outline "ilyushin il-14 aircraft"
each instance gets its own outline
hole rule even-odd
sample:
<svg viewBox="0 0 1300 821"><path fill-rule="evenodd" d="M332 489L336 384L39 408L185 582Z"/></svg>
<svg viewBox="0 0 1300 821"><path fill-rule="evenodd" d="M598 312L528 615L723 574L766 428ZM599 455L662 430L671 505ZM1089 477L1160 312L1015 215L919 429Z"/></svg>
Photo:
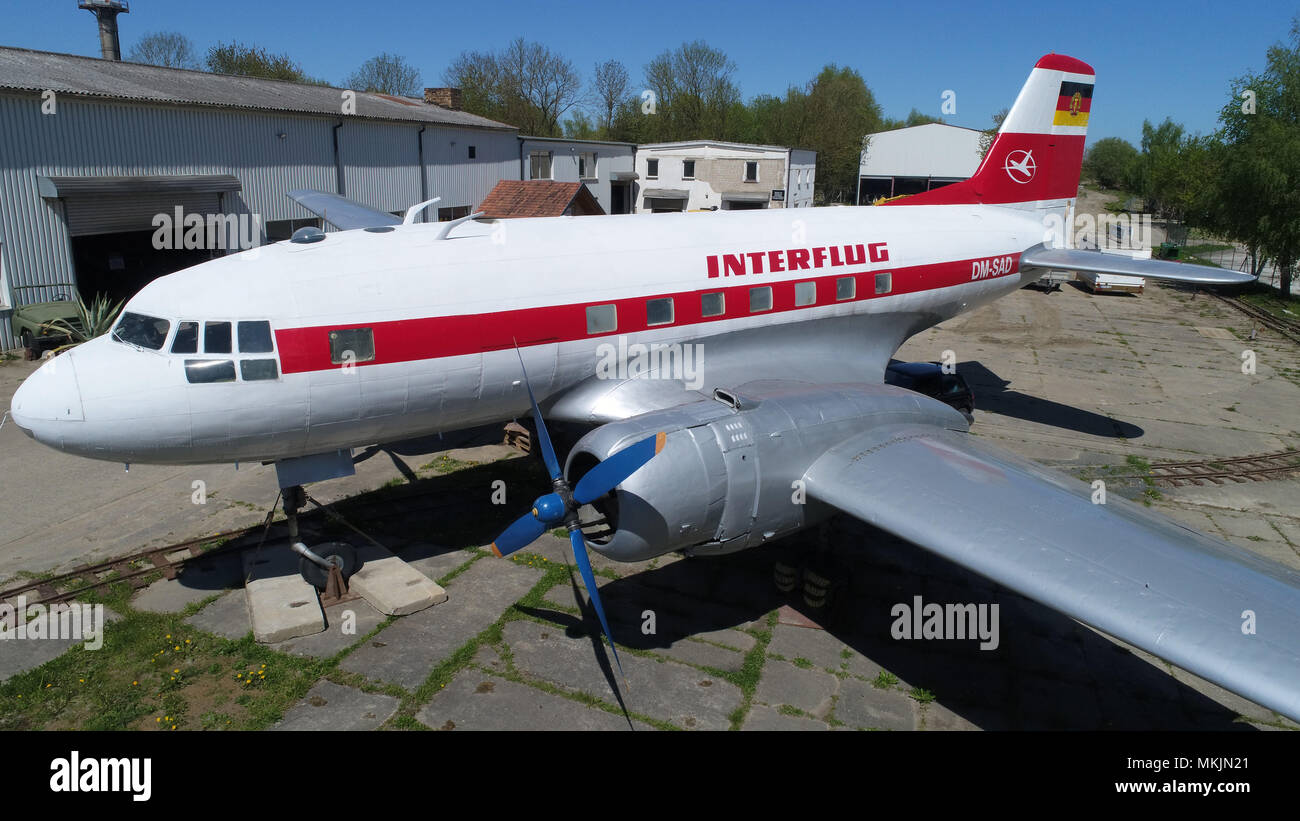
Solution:
<svg viewBox="0 0 1300 821"><path fill-rule="evenodd" d="M1095 71L1079 59L1050 54L1038 61L973 178L875 207L493 220L474 215L444 224L420 224L416 204L401 219L333 194L301 190L290 195L340 230L301 229L294 239L216 259L155 280L130 300L112 332L57 357L30 376L12 398L11 418L33 438L70 454L129 463L275 462L292 520L295 487L352 472L351 449L532 415L553 488L498 538L492 549L507 556L554 527L565 526L601 627L610 635L586 551L631 562L673 551L718 555L760 545L844 512L1294 719L1300 714L1300 574L1118 498L1094 505L1088 486L976 440L963 414L932 398L884 383L885 368L904 341L926 328L995 300L1055 270L1126 274L1205 285L1249 282L1236 272L1071 248L1060 231L1077 193ZM644 372L601 369L600 352L614 346L704 346L692 380L660 361ZM606 521L601 536L585 536L577 510L590 503ZM547 428L577 430L562 466ZM290 538L297 551L323 566L340 562ZM1255 613L1255 633L1242 632L1243 611Z"/></svg>

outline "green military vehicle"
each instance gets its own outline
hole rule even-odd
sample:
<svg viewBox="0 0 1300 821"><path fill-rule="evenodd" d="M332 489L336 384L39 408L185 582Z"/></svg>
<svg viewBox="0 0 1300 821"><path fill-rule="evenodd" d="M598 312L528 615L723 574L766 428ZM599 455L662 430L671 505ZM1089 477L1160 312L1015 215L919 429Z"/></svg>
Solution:
<svg viewBox="0 0 1300 821"><path fill-rule="evenodd" d="M62 299L54 301L30 304L15 309L10 320L13 333L27 353L29 359L38 358L45 351L71 342L68 332L48 327L48 323L60 318L76 329L82 325L76 300Z"/></svg>

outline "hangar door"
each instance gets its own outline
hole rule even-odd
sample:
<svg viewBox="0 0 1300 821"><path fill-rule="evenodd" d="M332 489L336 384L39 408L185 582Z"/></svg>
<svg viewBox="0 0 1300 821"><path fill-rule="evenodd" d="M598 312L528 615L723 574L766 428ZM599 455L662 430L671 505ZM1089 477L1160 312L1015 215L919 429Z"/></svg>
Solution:
<svg viewBox="0 0 1300 821"><path fill-rule="evenodd" d="M90 299L101 293L115 300L129 298L147 283L160 276L195 265L222 254L239 239L231 236L224 220L208 220L223 213L226 193L240 190L238 179L228 175L199 176L61 177L39 179L43 197L60 200L71 247L76 285L83 298ZM204 230L186 235L185 219L193 214L203 221ZM206 230L210 221L214 230Z"/></svg>

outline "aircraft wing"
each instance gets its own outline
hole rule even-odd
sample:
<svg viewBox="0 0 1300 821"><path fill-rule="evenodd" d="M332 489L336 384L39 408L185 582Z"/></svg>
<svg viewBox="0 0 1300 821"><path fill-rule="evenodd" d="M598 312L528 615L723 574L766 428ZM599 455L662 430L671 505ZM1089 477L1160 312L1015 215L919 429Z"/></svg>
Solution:
<svg viewBox="0 0 1300 821"><path fill-rule="evenodd" d="M341 230L396 225L401 223L401 219L389 213L373 209L337 194L308 189L299 189L288 192L289 197L334 226Z"/></svg>
<svg viewBox="0 0 1300 821"><path fill-rule="evenodd" d="M1092 504L1089 485L1050 471L979 441L969 433L914 425L872 430L856 436L820 456L805 474L807 494L940 555L998 583L1294 719L1300 720L1300 573L1161 517L1112 494L1105 504ZM1243 632L1249 610L1254 614L1254 633Z"/></svg>
<svg viewBox="0 0 1300 821"><path fill-rule="evenodd" d="M1021 254L1020 269L1033 268L1134 276L1204 285L1238 285L1253 282L1256 278L1249 274L1211 266L1147 259L1138 259L1119 254L1112 254L1094 250L1050 248L1039 245Z"/></svg>

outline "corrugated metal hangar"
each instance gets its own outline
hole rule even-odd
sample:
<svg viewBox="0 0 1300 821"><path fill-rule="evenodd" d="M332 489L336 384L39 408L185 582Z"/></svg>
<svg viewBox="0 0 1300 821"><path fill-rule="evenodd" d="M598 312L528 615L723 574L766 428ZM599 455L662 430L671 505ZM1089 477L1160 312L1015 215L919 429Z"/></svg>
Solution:
<svg viewBox="0 0 1300 821"><path fill-rule="evenodd" d="M102 292L121 299L156 277L240 247L287 238L297 227L319 224L312 214L286 196L299 187L333 191L394 213L435 196L443 198L429 218L448 219L468 214L501 179L520 179L520 145L515 127L421 100L239 76L229 76L12 48L0 48L0 325L0 350L14 347L8 319L14 307L64 297L79 289L85 298ZM160 215L182 216L171 243L158 236ZM189 214L206 225L191 236L182 220Z"/></svg>
<svg viewBox="0 0 1300 821"><path fill-rule="evenodd" d="M870 134L870 142L861 159L859 179L859 204L868 204L875 199L917 193L967 179L974 174L980 162L980 131L941 123L930 123Z"/></svg>

